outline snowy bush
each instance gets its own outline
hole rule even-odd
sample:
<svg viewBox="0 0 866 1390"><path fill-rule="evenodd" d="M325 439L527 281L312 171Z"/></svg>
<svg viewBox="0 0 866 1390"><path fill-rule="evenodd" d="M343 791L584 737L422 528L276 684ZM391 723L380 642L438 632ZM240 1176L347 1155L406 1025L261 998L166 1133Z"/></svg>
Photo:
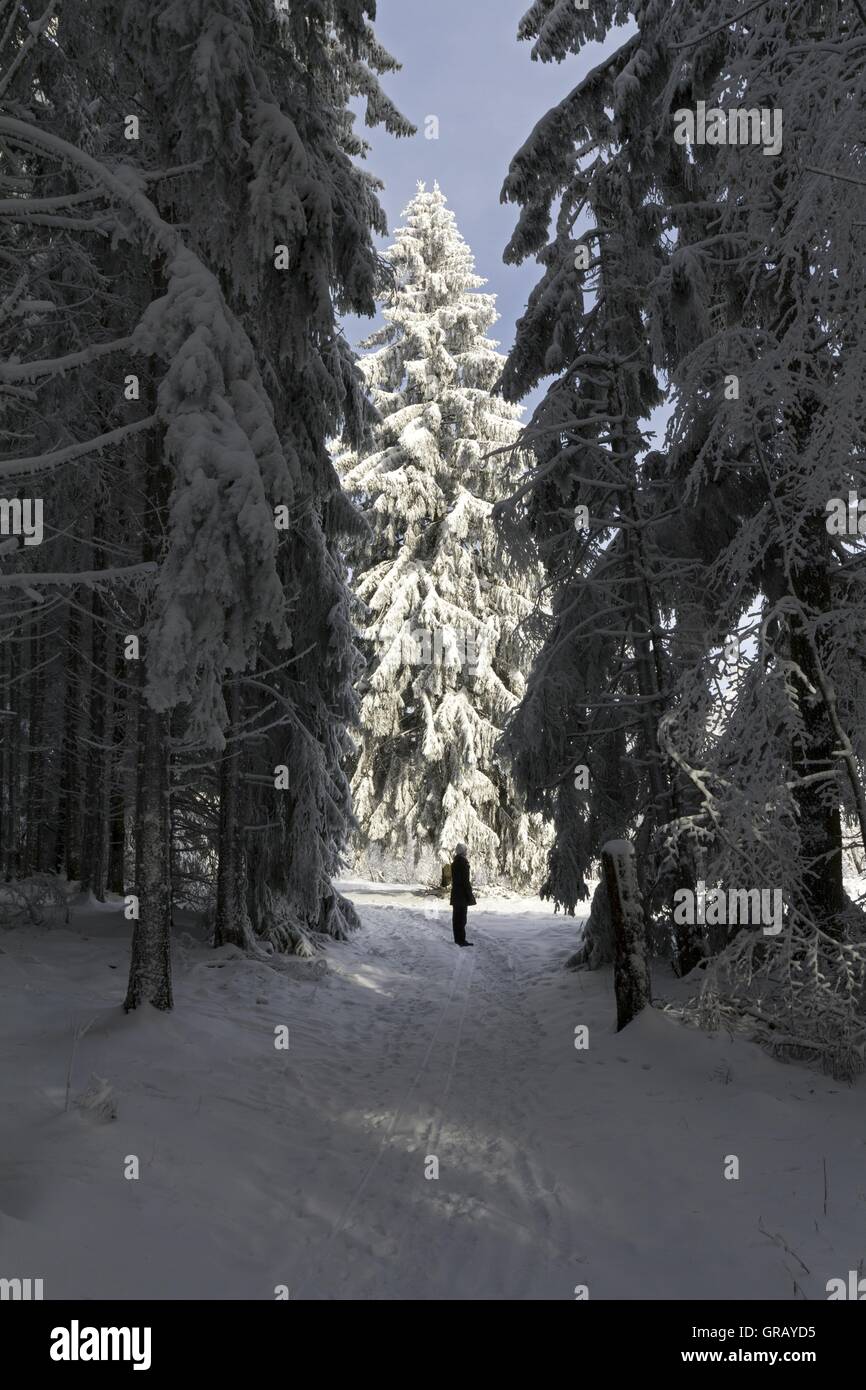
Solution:
<svg viewBox="0 0 866 1390"><path fill-rule="evenodd" d="M580 949L566 962L570 968L586 967L593 970L612 963L614 959L614 947L613 926L608 892L605 884L602 880L596 887L592 896L590 912L584 928L584 934Z"/></svg>
<svg viewBox="0 0 866 1390"><path fill-rule="evenodd" d="M839 941L797 919L791 920L779 938L768 938L744 929L727 948L707 964L699 994L688 1001L684 1015L711 1032L722 1026L748 1032L778 1059L814 1063L839 1080L851 1080L866 1069L866 932L859 940Z"/></svg>
<svg viewBox="0 0 866 1390"><path fill-rule="evenodd" d="M27 925L36 926L68 924L69 919L67 897L63 882L52 874L36 874L25 879L0 885L0 926L11 927Z"/></svg>

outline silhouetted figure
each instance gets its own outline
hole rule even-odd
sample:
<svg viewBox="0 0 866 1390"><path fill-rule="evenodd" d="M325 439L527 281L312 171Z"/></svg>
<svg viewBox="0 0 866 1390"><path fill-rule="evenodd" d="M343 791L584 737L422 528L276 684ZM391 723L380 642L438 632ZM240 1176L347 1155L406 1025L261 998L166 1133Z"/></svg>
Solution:
<svg viewBox="0 0 866 1390"><path fill-rule="evenodd" d="M456 846L454 860L451 866L451 875L452 883L450 901L453 908L452 920L454 941L460 947L474 945L472 941L467 941L465 933L468 907L477 903L472 890L466 846L461 843Z"/></svg>

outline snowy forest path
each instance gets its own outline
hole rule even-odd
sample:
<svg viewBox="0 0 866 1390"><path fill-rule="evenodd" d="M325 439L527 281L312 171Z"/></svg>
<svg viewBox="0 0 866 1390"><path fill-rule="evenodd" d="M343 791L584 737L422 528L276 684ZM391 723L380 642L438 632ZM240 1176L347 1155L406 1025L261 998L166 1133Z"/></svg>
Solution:
<svg viewBox="0 0 866 1390"><path fill-rule="evenodd" d="M13 1058L0 1087L0 1238L5 1272L30 1271L45 1279L46 1298L155 1298L346 1300L573 1300L580 1285L594 1298L824 1298L826 1281L856 1267L861 1257L864 1207L862 1089L768 1057L747 1040L685 1028L658 1006L617 1034L611 971L577 972L563 968L579 941L579 923L529 899L483 899L470 916L471 949L454 946L447 905L406 885L342 885L360 912L363 927L315 961L253 958L227 947L215 952L202 935L180 933L174 947L175 1010L122 1012L116 988L130 942L121 902L74 911L69 928L6 930L0 950L0 1046ZM83 1103L96 1082L112 1099L111 1121ZM653 986L657 1005L681 985L657 966ZM726 1180L727 1155L741 1161L740 1181ZM138 1181L125 1180L130 1155L139 1163Z"/></svg>
<svg viewBox="0 0 866 1390"><path fill-rule="evenodd" d="M572 1263L556 1182L533 1139L543 1127L533 1112L539 1098L532 1064L541 1026L527 1005L527 983L515 962L515 950L499 939L496 919L475 911L471 923L475 946L461 952L450 939L450 922L445 913L425 918L419 913L370 908L364 915L369 928L351 941L351 950L398 967L401 985L378 1011L364 1038L365 1069L378 1049L380 1064L357 1078L375 1088L377 1104L367 1116L380 1136L374 1151L343 1198L336 1220L308 1266L298 1297L399 1298L406 1287L428 1290L421 1297L437 1298L485 1296L532 1297L538 1279L537 1260L559 1269Z"/></svg>

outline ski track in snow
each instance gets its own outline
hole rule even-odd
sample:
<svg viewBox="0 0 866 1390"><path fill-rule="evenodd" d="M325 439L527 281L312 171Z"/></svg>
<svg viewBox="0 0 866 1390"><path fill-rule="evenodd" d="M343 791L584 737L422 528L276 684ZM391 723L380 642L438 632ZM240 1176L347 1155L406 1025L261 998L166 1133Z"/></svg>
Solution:
<svg viewBox="0 0 866 1390"><path fill-rule="evenodd" d="M617 1035L610 972L572 973L561 968L578 941L578 924L525 899L485 900L470 914L472 948L454 947L446 906L426 916L412 888L346 884L365 925L349 941L330 946L324 976L305 963L230 958L181 933L176 950L174 1014L120 1012L129 937L118 907L81 906L67 930L13 931L0 940L0 1028L9 1057L0 1094L0 1277L44 1277L47 1297L273 1298L276 1285L287 1285L292 1299L571 1299L584 1282L594 1298L820 1298L826 1281L857 1267L866 1247L862 1089L772 1061L747 1042L697 1033L652 1010ZM108 1079L117 1102L117 1120L99 1125L73 1103L93 1074ZM741 1157L741 1181L725 1182L722 1163L730 1152ZM68 1110L65 1095L74 1024L91 1024L75 1044ZM140 1159L140 1179L126 1182L122 1166L130 1153ZM289 1051L274 1048L274 1028L289 1025ZM589 1050L573 1047L578 1023L590 1028ZM660 975L655 994L670 995L677 985ZM823 1160L829 1172L828 1213L823 1212ZM439 1178L424 1177L428 1156L438 1158Z"/></svg>

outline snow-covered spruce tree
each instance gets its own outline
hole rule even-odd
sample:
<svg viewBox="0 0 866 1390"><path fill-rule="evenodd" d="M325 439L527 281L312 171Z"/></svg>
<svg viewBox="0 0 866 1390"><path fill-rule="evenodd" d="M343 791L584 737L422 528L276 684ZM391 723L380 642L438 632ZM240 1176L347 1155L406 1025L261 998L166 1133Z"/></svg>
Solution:
<svg viewBox="0 0 866 1390"><path fill-rule="evenodd" d="M5 729L17 764L2 781L17 808L1 835L17 873L61 873L102 897L109 875L114 889L124 890L112 841L114 743L135 721L125 718L126 690L117 661L120 634L136 630L133 621L119 615L116 597L124 592L137 609L149 566L142 567L133 462L142 437L140 417L148 414L145 403L121 405L124 368L131 369L129 333L148 299L148 258L127 234L134 220L89 169L70 156L99 154L107 145L124 152L121 112L104 99L101 128L86 89L80 86L58 44L60 22L47 6L37 23L26 6L10 7L0 55L0 109L17 124L3 136L0 176L3 196L4 255L0 283L0 388L4 407L3 490L42 499L45 535L41 544L3 555L3 631L18 659L8 694ZM71 21L81 21L83 6L68 5ZM65 147L51 144L52 134L65 138Z"/></svg>
<svg viewBox="0 0 866 1390"><path fill-rule="evenodd" d="M624 141L622 125L645 118L654 83L631 80L640 54L631 38L572 90L537 126L512 163L502 198L521 204L520 220L505 254L509 262L535 254L545 270L520 323L503 381L507 398L517 401L545 377L555 377L524 435L537 462L527 482L497 510L514 553L541 557L554 592L550 616L541 615L542 646L521 704L509 721L505 744L531 805L552 814L557 830L544 892L571 913L606 839L635 835L642 892L649 914L671 897L687 868L657 854L659 828L682 813L685 788L675 766L659 749L658 732L683 642L675 616L688 576L684 565L671 565L661 536L677 500L658 475L658 458L647 455L645 422L662 399L645 324L648 295L667 259L661 211L653 197L653 170ZM594 33L596 18L572 13L571 22L536 47L544 57L561 57ZM681 970L696 961L694 943L679 938L676 951ZM534 33L534 12L523 23L524 38Z"/></svg>
<svg viewBox="0 0 866 1390"><path fill-rule="evenodd" d="M857 328L864 306L864 274L854 226L864 210L858 100L864 85L862 24L853 5L802 5L794 16L782 3L768 3L760 17L706 38L691 16L669 17L666 38L687 44L661 102L671 155L664 179L672 194L691 188L669 280L658 288L673 328L668 355L677 395L669 466L709 537L714 570L707 591L715 616L714 637L735 631L742 613L760 596L761 666L767 678L741 687L753 702L766 690L768 709L776 704L780 676L787 691L787 774L783 785L752 790L757 807L776 799L783 819L795 817L800 847L794 865L785 851L777 859L791 907L834 935L843 915L841 811L846 807L866 827L862 774L862 672L852 635L862 626L862 588L850 578L860 556L835 543L828 531L827 503L863 484L864 349ZM694 109L699 101L728 115L753 111L772 119L773 147L763 125L760 138L677 145L673 137L677 111ZM742 745L723 754L735 798L746 789L759 750ZM730 778L731 755L741 774Z"/></svg>
<svg viewBox="0 0 866 1390"><path fill-rule="evenodd" d="M146 917L137 928L128 1002L171 1003L168 957L172 865L196 857L202 874L231 846L234 860L218 878L225 935L250 943L247 924L279 945L304 944L306 930L340 931L346 919L330 884L348 822L349 787L343 770L354 658L338 539L353 520L327 455L325 440L343 425L356 432L361 412L360 380L334 326L337 311L373 312L378 263L370 233L385 227L369 178L352 163L366 148L353 134L347 99L365 94L368 121L407 131L373 76L392 65L367 24L372 4L274 7L254 0L201 5L116 6L68 2L49 42L15 17L14 114L4 119L4 140L17 154L11 172L20 274L8 283L23 311L35 286L55 280L86 308L59 344L50 337L64 291L45 294L25 345L35 364L13 362L6 370L30 430L20 430L28 475L64 480L79 459L117 558L145 560L78 575L93 548L74 535L64 550L71 573L33 578L42 567L30 551L15 559L24 585L114 585L99 677L114 681L118 634L142 634L142 682L123 682L133 753L138 710L138 768L113 768L129 825L137 830L139 875L147 873ZM19 727L62 719L68 783L59 834L69 871L104 842L104 821L91 835L73 814L91 775L73 753L79 736L93 746L79 709L98 646L89 640L78 661L75 594L66 626L66 695L40 705L25 684ZM120 406L125 360L143 384L139 406ZM73 426L75 448L52 452L57 417ZM278 762L297 774L287 796L273 784ZM13 832L22 821L18 801L3 808ZM115 855L115 888L134 887ZM22 460L11 458L6 476L17 477ZM183 759L168 762L171 746L183 745ZM275 528L275 512L288 514L288 527Z"/></svg>
<svg viewBox="0 0 866 1390"><path fill-rule="evenodd" d="M772 0L733 19L721 0L707 5L649 4L633 7L639 30L610 61L620 66L607 103L619 148L648 171L669 253L644 301L653 361L673 383L674 416L668 453L656 473L682 502L676 522L657 536L688 573L696 560L704 593L688 585L699 660L674 683L671 712L658 728L664 749L696 791L699 809L670 824L669 843L700 848L707 882L786 888L786 930L776 943L747 930L735 938L726 985L733 1009L759 1019L771 1040L832 1057L843 1072L863 1048L861 947L838 937L861 929L846 907L841 880L842 810L863 827L862 668L854 634L863 631L861 544L856 536L828 536L827 501L862 488L862 304L862 264L853 224L862 218L862 150L857 133L863 78L862 7L848 3L788 5ZM585 14L550 0L538 0L522 24L542 59L560 58L602 35L627 9L601 1ZM582 143L573 123L586 82L552 114L536 147L540 183L564 187ZM713 690L718 647L756 614L757 658L747 657L734 681ZM696 121L698 101L712 110L705 141L682 142L683 117ZM543 227L547 207L538 199L527 215Z"/></svg>
<svg viewBox="0 0 866 1390"><path fill-rule="evenodd" d="M169 1L136 16L130 54L138 61L143 111L159 109L165 158L187 170L173 197L173 210L217 272L227 298L254 338L287 466L277 517L277 573L288 602L290 639L286 645L275 631L263 634L255 662L229 678L225 702L231 709L226 749L220 762L216 940L249 944L254 937L306 951L311 931L340 936L355 919L351 906L331 888L350 822L350 793L343 765L350 748L346 730L355 717L353 682L355 663L340 545L359 524L341 491L325 442L339 431L357 438L363 410L359 379L335 323L338 312L372 313L379 266L371 235L386 230L371 178L352 162L368 148L354 133L349 100L365 97L367 125L383 124L396 135L412 132L379 87L377 74L396 67L371 30L373 3L274 6L249 0L179 6ZM159 63L141 56L158 49Z"/></svg>
<svg viewBox="0 0 866 1390"><path fill-rule="evenodd" d="M862 536L845 520L834 535L832 499L845 511L849 494L866 492L864 409L866 279L858 229L866 214L866 180L861 127L866 48L862 7L852 3L786 5L770 0L760 13L729 26L685 10L666 15L661 43L682 53L658 107L669 154L660 172L672 206L679 205L679 246L658 296L677 408L672 425L668 472L694 510L707 560L708 630L716 644L751 617L754 639L718 738L705 739L706 714L685 704L666 732L669 746L701 790L713 878L782 890L786 908L786 932L771 944L743 932L720 962L721 995L737 1001L760 992L759 1024L775 1050L807 1051L843 1074L862 1064L865 1052L863 919L848 903L842 878L845 822L862 845L866 832L863 630L866 619ZM708 140L682 139L683 112L694 120L698 102L706 103Z"/></svg>
<svg viewBox="0 0 866 1390"><path fill-rule="evenodd" d="M248 787L247 900L254 931L278 947L309 951L311 932L340 937L358 921L353 908L333 887L351 826L351 795L345 766L353 748L347 728L358 718L354 686L358 667L342 553L345 539L362 529L333 466L327 443L340 434L357 443L368 410L362 381L338 325L339 314L373 315L381 267L372 236L387 230L374 179L353 161L366 155L368 145L354 133L350 99L364 98L368 126L381 125L398 137L415 130L390 104L377 78L398 66L379 44L367 18L375 16L375 4L331 0L315 7L292 4L279 29L281 57L268 56L271 86L281 113L264 103L258 110L250 213L260 248L285 247L284 266L270 270L262 305L273 333L271 386L280 431L297 480L280 551L280 572L291 599L292 648L288 656L266 642L247 700L256 709L244 769ZM290 785L274 798L273 781L277 766L290 769ZM241 709L241 729L250 728L249 715Z"/></svg>
<svg viewBox="0 0 866 1390"><path fill-rule="evenodd" d="M521 573L503 559L490 513L526 465L513 446L519 434L518 411L492 392L504 364L488 331L497 318L494 295L477 293L484 280L475 274L473 258L437 185L429 193L421 183L386 254L395 282L383 305L384 325L362 345L371 350L361 364L381 418L364 450L346 453L338 462L345 484L369 523L370 539L353 557L353 589L360 603L369 661L361 686L361 747L352 783L362 859L426 872L451 854L455 842L467 843L476 876L523 885L538 881L544 860L546 834L540 818L527 815L495 747L506 717L522 694L530 650L520 628L539 600L539 572Z"/></svg>
<svg viewBox="0 0 866 1390"><path fill-rule="evenodd" d="M274 505L284 494L288 473L250 340L227 306L217 280L142 190L134 170L90 153L67 136L77 133L62 86L55 105L47 83L31 119L0 117L8 144L39 156L57 181L72 174L90 180L89 199L99 208L100 221L127 244L134 264L126 310L132 331L122 343L143 377L150 413L117 432L132 456L130 480L146 503L141 512L141 557L154 582L137 607L131 640L142 653L138 728L136 918L126 1008L149 1002L160 1008L170 1008L169 731L170 713L183 703L194 735L210 745L219 744L224 717L219 690L224 672L250 665L265 626L281 638L285 632L285 597L277 576ZM81 440L71 449L7 459L0 466L7 477L52 477L69 453L69 463L112 446L111 435ZM58 376L104 356L94 344L79 353L14 365L21 379ZM129 572L108 569L89 576L41 574L36 563L30 586L123 583ZM26 228L43 201L22 196L12 213ZM139 289L153 292L160 281L167 291L152 301L136 325ZM105 405L97 392L87 424L91 433ZM210 583L201 582L198 557L207 556ZM54 516L62 494L48 486ZM75 194L62 192L54 201L63 208ZM107 145L118 131L110 125L101 135ZM89 730L76 721L72 737ZM96 646L88 640L86 656L92 660Z"/></svg>

